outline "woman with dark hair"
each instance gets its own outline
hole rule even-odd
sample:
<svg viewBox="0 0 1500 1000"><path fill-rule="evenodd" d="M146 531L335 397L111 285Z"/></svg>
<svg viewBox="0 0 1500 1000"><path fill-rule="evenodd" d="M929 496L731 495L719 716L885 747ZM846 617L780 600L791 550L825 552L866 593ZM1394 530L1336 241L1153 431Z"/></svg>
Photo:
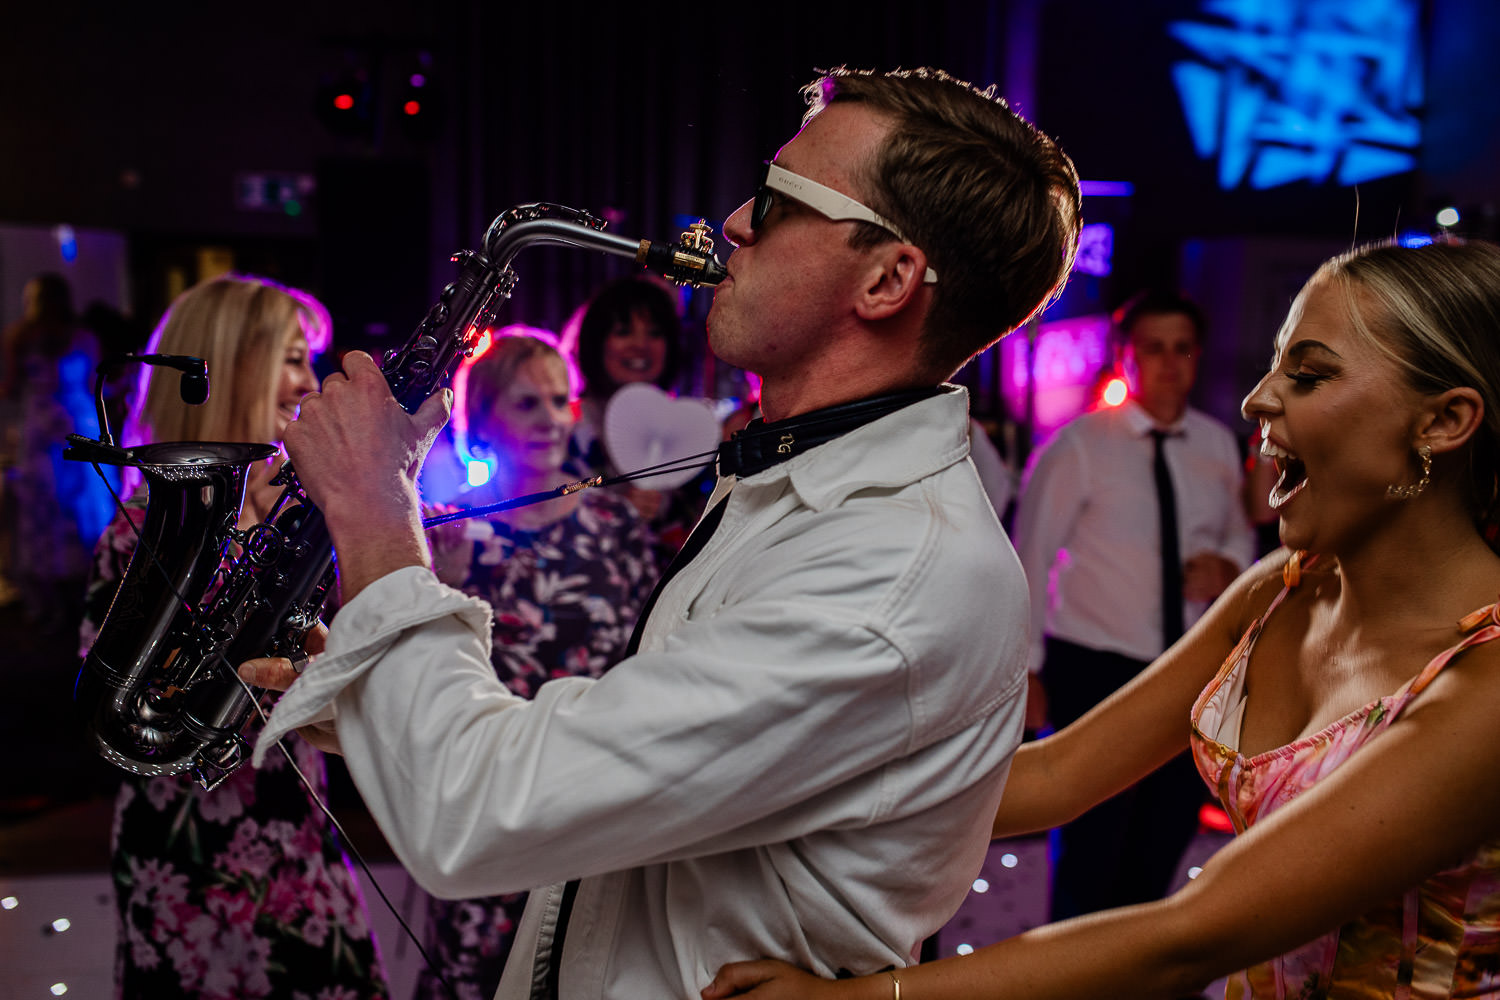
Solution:
<svg viewBox="0 0 1500 1000"><path fill-rule="evenodd" d="M575 357L585 385L579 401L579 415L570 440L567 468L579 478L633 471L614 468L603 440L604 410L617 391L626 384L647 383L669 392L675 387L681 360L681 325L671 293L656 279L630 277L603 286L587 304L578 329ZM650 489L650 481L621 488L621 492L644 517L658 537L660 555L668 559L679 548L701 512L706 496L699 478L671 491Z"/></svg>
<svg viewBox="0 0 1500 1000"><path fill-rule="evenodd" d="M668 391L675 386L681 362L681 324L670 292L661 283L649 277L630 277L603 286L590 301L579 324L576 360L584 380L583 403L601 407L622 385L646 381Z"/></svg>

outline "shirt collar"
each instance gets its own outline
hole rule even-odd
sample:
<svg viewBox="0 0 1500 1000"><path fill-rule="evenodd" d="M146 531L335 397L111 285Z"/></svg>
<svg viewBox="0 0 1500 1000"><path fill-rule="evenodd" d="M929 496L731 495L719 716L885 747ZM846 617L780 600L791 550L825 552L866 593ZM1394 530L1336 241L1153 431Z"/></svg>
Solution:
<svg viewBox="0 0 1500 1000"><path fill-rule="evenodd" d="M818 446L742 481L745 487L788 481L808 507L819 511L837 505L854 492L868 488L903 488L967 457L969 448L968 393L964 387L945 384L939 393L855 429L826 444Z"/></svg>
<svg viewBox="0 0 1500 1000"><path fill-rule="evenodd" d="M1145 437L1153 430L1159 429L1174 437L1185 435L1188 409L1184 409L1182 417L1172 424L1164 426L1158 423L1140 404L1136 399L1132 398L1122 405L1121 410L1127 425L1136 436Z"/></svg>

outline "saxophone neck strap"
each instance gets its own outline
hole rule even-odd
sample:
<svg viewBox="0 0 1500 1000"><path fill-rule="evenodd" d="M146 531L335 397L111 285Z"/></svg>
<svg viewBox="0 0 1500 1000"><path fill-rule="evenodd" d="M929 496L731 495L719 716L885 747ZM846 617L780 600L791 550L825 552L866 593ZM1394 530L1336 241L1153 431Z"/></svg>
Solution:
<svg viewBox="0 0 1500 1000"><path fill-rule="evenodd" d="M741 478L754 475L857 428L912 404L935 396L943 390L939 385L881 395L821 409L771 423L757 417L718 448L718 471L721 476L733 475Z"/></svg>

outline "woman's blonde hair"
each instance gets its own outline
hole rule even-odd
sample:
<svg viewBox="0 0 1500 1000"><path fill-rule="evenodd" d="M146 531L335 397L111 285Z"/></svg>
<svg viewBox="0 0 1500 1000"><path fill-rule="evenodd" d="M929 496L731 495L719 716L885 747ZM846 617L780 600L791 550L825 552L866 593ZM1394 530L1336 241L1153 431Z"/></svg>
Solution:
<svg viewBox="0 0 1500 1000"><path fill-rule="evenodd" d="M211 392L206 403L195 406L182 402L175 371L144 366L124 438L127 444L170 441L224 441L268 443L276 433L274 389L279 377L288 343L299 333L306 338L311 356L327 348L332 334L328 312L313 296L252 275L227 275L199 283L180 295L170 306L148 342L146 353L180 354L203 358L207 364Z"/></svg>
<svg viewBox="0 0 1500 1000"><path fill-rule="evenodd" d="M1500 247L1487 242L1451 239L1413 248L1385 242L1361 247L1324 263L1308 285L1327 280L1342 289L1354 329L1402 370L1410 385L1423 394L1436 394L1455 387L1471 387L1480 394L1485 408L1483 425L1469 447L1469 497L1482 531L1494 543L1500 518Z"/></svg>

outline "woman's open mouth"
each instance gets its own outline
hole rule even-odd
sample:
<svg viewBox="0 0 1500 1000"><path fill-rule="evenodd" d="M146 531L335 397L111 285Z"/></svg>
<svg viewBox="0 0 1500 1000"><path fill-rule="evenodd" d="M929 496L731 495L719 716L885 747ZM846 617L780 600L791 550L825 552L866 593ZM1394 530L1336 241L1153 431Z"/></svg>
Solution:
<svg viewBox="0 0 1500 1000"><path fill-rule="evenodd" d="M1300 459L1285 449L1275 444L1268 439L1263 439L1260 450L1263 456L1271 458L1280 476L1268 495L1268 504L1274 510L1279 509L1300 493L1307 484L1306 467Z"/></svg>

